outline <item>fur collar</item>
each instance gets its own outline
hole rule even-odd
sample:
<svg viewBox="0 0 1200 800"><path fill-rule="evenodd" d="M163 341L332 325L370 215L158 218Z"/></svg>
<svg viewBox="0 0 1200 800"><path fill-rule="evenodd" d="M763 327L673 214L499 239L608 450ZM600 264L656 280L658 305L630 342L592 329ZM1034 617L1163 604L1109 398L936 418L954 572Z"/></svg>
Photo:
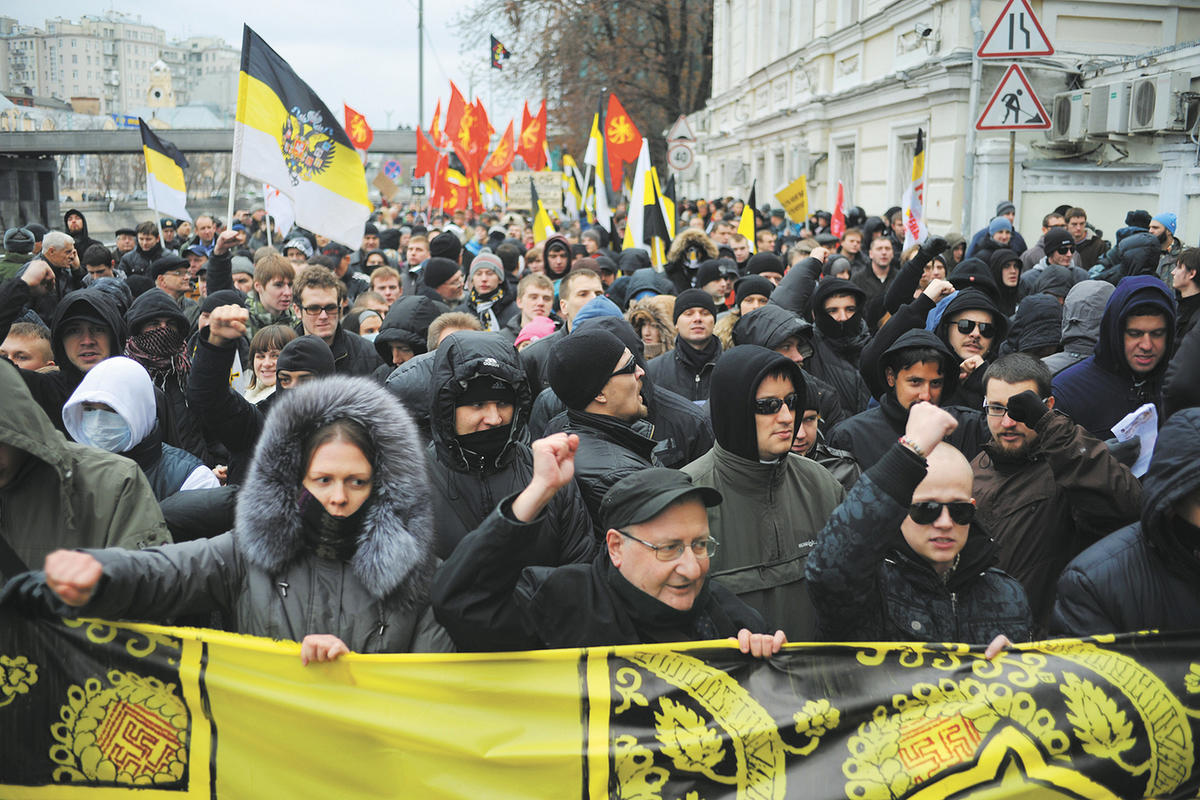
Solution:
<svg viewBox="0 0 1200 800"><path fill-rule="evenodd" d="M425 457L415 425L402 405L377 383L362 377L333 376L305 383L295 389L277 393L237 503L235 533L238 548L248 562L274 576L302 555L299 502L303 441L310 432L324 424L347 417L363 425L374 442L377 453L371 506L365 517L358 548L348 566L372 596L382 599L399 591L411 599L427 597L434 566L432 544L433 516L426 486Z"/></svg>

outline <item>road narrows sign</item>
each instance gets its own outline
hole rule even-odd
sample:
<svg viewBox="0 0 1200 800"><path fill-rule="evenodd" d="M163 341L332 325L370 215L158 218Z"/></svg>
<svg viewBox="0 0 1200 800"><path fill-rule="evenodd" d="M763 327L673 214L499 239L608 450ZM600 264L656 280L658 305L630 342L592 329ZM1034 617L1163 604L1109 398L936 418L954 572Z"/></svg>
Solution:
<svg viewBox="0 0 1200 800"><path fill-rule="evenodd" d="M1053 55L1054 48L1027 0L1009 0L997 20L981 44L977 54L981 58L1016 58Z"/></svg>

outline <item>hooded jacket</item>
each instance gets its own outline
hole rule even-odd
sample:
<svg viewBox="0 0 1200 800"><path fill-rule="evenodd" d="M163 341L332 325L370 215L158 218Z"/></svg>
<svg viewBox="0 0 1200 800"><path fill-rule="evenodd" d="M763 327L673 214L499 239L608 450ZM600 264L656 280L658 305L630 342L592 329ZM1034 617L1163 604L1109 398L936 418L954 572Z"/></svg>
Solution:
<svg viewBox="0 0 1200 800"><path fill-rule="evenodd" d="M1055 582L1066 563L1090 542L1137 518L1141 504L1142 488L1129 469L1118 462L1105 445L1061 413L1051 412L1032 426L1037 435L1030 453L1018 458L1005 454L992 439L972 461L977 516L999 543L998 565L1023 584L1039 629L1045 627L1053 604Z"/></svg>
<svg viewBox="0 0 1200 800"><path fill-rule="evenodd" d="M4 413L0 415L0 442L31 455L8 485L0 490L0 534L28 568L40 569L47 554L58 548L102 547L144 548L172 541L146 478L131 460L99 449L66 441L34 401L17 368L0 358L0 394L4 399Z"/></svg>
<svg viewBox="0 0 1200 800"><path fill-rule="evenodd" d="M1097 279L1105 280L1116 285L1124 278L1132 276L1145 275L1157 276L1159 262L1161 255L1161 246L1156 237L1147 232L1136 232L1119 239L1112 251L1095 267Z"/></svg>
<svg viewBox="0 0 1200 800"><path fill-rule="evenodd" d="M1122 280L1107 302L1100 326L1100 335L1093 355L1055 376L1052 387L1058 408L1099 439L1112 438L1111 427L1130 412L1147 403L1153 403L1158 408L1159 420L1163 419L1162 386L1175 338L1175 301L1172 291L1153 275L1143 275ZM1152 371L1142 376L1134 375L1124 355L1124 324L1134 307L1147 304L1157 308L1166 318L1167 333L1164 354Z"/></svg>
<svg viewBox="0 0 1200 800"><path fill-rule="evenodd" d="M76 209L68 209L64 215L64 231L71 235L74 240L79 259L82 262L83 257L88 248L93 245L99 245L104 246L102 242L90 237L86 217L82 212ZM67 220L73 215L78 216L82 222L82 226L79 232L71 233Z"/></svg>
<svg viewBox="0 0 1200 800"><path fill-rule="evenodd" d="M813 339L814 354L803 364L807 370L834 388L844 412L850 416L866 409L871 399L870 392L860 373L859 368L862 350L871 339L863 316L866 296L858 287L846 280L828 277L818 283L812 294L814 328ZM856 300L856 313L844 322L836 322L823 310L826 300L837 294L852 294Z"/></svg>
<svg viewBox="0 0 1200 800"><path fill-rule="evenodd" d="M377 354L383 363L373 374L380 383L384 383L394 369L391 344L406 344L415 356L427 352L428 327L440 313L432 301L421 295L408 295L397 298L383 319L382 326L373 343Z"/></svg>
<svg viewBox="0 0 1200 800"><path fill-rule="evenodd" d="M947 405L956 404L975 410L982 406L984 394L983 380L987 364L995 360L1007 335L1008 320L989 295L977 289L963 289L939 304L930 315L927 325L953 353L949 335L950 319L960 312L971 310L981 310L990 314L996 330L985 356L985 364L975 369L966 381L961 382L956 392L948 396Z"/></svg>
<svg viewBox="0 0 1200 800"><path fill-rule="evenodd" d="M819 639L826 641L915 641L987 643L1002 633L1015 642L1030 640L1033 629L1028 602L1019 582L995 567L995 544L979 521L972 523L957 565L944 581L929 564L909 547L900 530L913 494L927 472L924 461L899 444L892 443L876 464L866 471L829 518L808 558L806 572L808 586L818 617Z"/></svg>
<svg viewBox="0 0 1200 800"><path fill-rule="evenodd" d="M531 401L528 385L513 348L499 333L459 332L446 337L434 354L430 399L432 440L429 449L428 469L436 533L435 552L441 558L447 558L463 538L482 523L502 498L521 492L533 476L533 462L526 427ZM470 381L482 377L492 378L510 386L516 397L506 443L493 459L464 449L455 432L455 407ZM590 560L594 550L591 523L576 486L572 483L556 494L533 534L538 541L529 551L530 565L555 565Z"/></svg>
<svg viewBox="0 0 1200 800"><path fill-rule="evenodd" d="M65 433L61 413L63 405L83 378L83 372L68 359L62 340L62 331L65 323L82 316L103 323L112 333L110 356L123 352L127 337L127 328L118 306L111 296L98 289L90 288L70 292L57 304L52 321L50 340L54 359L59 371L47 373L20 370L20 374L34 399L54 426ZM0 341L6 338L13 322L20 316L26 304L34 299L28 285L17 277L0 285Z"/></svg>
<svg viewBox="0 0 1200 800"><path fill-rule="evenodd" d="M1018 295L1020 300L1028 295L1042 291L1041 285L1045 270L1052 267L1057 270L1061 265L1053 265L1044 257L1021 274L1018 285ZM1069 272L1072 287L1078 283L1089 279L1089 273L1073 263L1069 266L1060 268Z"/></svg>
<svg viewBox="0 0 1200 800"><path fill-rule="evenodd" d="M1085 359L1092 354L1099 338L1101 322L1107 302L1115 287L1104 281L1087 280L1079 283L1072 287L1065 299L1062 309L1062 325L1061 332L1062 352L1045 357L1043 361L1054 375Z"/></svg>
<svg viewBox="0 0 1200 800"><path fill-rule="evenodd" d="M785 308L768 303L739 319L734 327L733 338L736 345L755 345L773 350L783 345L789 337L795 336L802 341L811 341L813 325ZM832 427L848 417L834 387L812 374L805 374L808 390L818 398L818 407L825 427Z"/></svg>
<svg viewBox="0 0 1200 800"><path fill-rule="evenodd" d="M1041 348L1050 347L1056 349L1060 346L1063 314L1063 307L1056 297L1043 293L1038 293L1025 298L1012 322L1012 326L1001 350L1002 354L1014 352L1028 352Z"/></svg>
<svg viewBox="0 0 1200 800"><path fill-rule="evenodd" d="M695 286L698 266L702 261L718 258L718 248L708 235L696 229L688 228L679 233L672 242L667 255L667 262L664 267L664 272L674 286L675 294L690 288L700 288ZM695 259L689 257L689 253L695 254Z"/></svg>
<svg viewBox="0 0 1200 800"><path fill-rule="evenodd" d="M999 308L1006 317L1012 317L1015 312L1019 297L1019 280L1021 261L1016 251L1008 248L1000 248L993 251L988 261L989 270L995 286ZM1003 280L1003 269L1005 265L1015 261L1018 271L1018 286L1008 287Z"/></svg>
<svg viewBox="0 0 1200 800"><path fill-rule="evenodd" d="M162 442L157 423L154 387L146 370L132 359L118 356L102 361L86 374L63 408L63 420L70 435L77 441L86 441L83 426L84 403L102 403L107 405L124 420L130 431L130 442L119 454L131 459L143 470L158 502L184 489L216 488L220 485L216 477L194 454Z"/></svg>
<svg viewBox="0 0 1200 800"><path fill-rule="evenodd" d="M92 552L102 562L108 582L80 609L55 608L68 615L167 621L183 615L219 611L238 633L297 641L309 634L333 634L355 652L372 653L447 650L450 644L428 609L430 588L435 568L431 511L425 488L424 460L414 426L397 402L367 378L330 377L283 393L280 409L266 425L248 476L238 496L235 527L227 534L132 554L111 550ZM345 418L362 425L375 449L373 480L353 552L342 557L321 555L306 542L302 510L304 441L316 427Z"/></svg>
<svg viewBox="0 0 1200 800"><path fill-rule="evenodd" d="M646 300L637 301L631 305L626 315L626 319L640 337L644 325L651 325L657 332L659 341L655 348L659 351L654 353L649 357L653 358L674 347L675 338L677 334L673 324L670 319L670 314L664 311L661 305L647 298Z"/></svg>
<svg viewBox="0 0 1200 800"><path fill-rule="evenodd" d="M556 283L556 296L557 294L557 282L570 271L573 258L570 244L564 235L555 233L548 237L543 243L543 263L545 266L545 275ZM562 271L557 273L553 272L549 269L548 259L545 258L553 244L560 244L565 248L566 254L566 263Z"/></svg>
<svg viewBox="0 0 1200 800"><path fill-rule="evenodd" d="M1090 547L1070 563L1059 580L1050 630L1055 634L1075 636L1153 629L1164 631L1200 629L1200 532L1174 513L1177 504L1200 485L1200 409L1190 407L1173 415L1161 429L1150 468L1144 478L1140 521L1119 530Z"/></svg>
<svg viewBox="0 0 1200 800"><path fill-rule="evenodd" d="M897 351L910 347L929 347L941 353L944 379L941 406L954 415L960 424L947 439L969 459L973 458L990 437L982 411L948 404L944 398L953 397L958 387L958 358L942 341L930 331L907 330L883 352L868 359L865 352L862 373L868 384L883 387L878 399L879 405L851 417L830 430L828 439L830 446L850 452L863 470L867 470L881 459L893 442L905 432L909 411L901 406L886 379L886 365Z"/></svg>
<svg viewBox="0 0 1200 800"><path fill-rule="evenodd" d="M119 266L128 276L137 275L150 276L150 268L153 262L164 255L164 247L159 240L150 250L145 250L139 245L124 255L120 261Z"/></svg>
<svg viewBox="0 0 1200 800"><path fill-rule="evenodd" d="M789 452L770 464L760 460L753 402L760 384L769 374L782 371L788 374L801 399L806 391L802 369L785 357L757 345L741 345L730 350L715 372L709 410L717 441L710 452L683 469L696 485L713 487L722 493L723 503L707 509L710 534L722 544L711 560L710 575L785 631L791 641L808 641L816 633L814 613L804 581L805 562L817 534L834 508L842 501L845 491L829 472L814 461ZM793 412L793 433L799 424L804 404L802 398Z"/></svg>

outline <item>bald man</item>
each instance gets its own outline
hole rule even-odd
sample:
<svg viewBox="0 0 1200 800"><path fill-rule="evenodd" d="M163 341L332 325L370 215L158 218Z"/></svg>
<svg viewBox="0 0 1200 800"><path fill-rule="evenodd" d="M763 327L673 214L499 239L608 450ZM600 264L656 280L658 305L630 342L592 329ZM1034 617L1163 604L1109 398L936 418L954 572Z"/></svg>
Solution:
<svg viewBox="0 0 1200 800"><path fill-rule="evenodd" d="M1013 641L1029 641L1032 633L1032 614L1021 583L993 566L997 556L995 544L975 519L972 468L962 453L942 440L958 426L952 414L925 401L912 405L904 436L866 471L825 525L807 562L806 577L817 615L819 638L829 641L881 641L896 640L962 642L984 646L989 659Z"/></svg>

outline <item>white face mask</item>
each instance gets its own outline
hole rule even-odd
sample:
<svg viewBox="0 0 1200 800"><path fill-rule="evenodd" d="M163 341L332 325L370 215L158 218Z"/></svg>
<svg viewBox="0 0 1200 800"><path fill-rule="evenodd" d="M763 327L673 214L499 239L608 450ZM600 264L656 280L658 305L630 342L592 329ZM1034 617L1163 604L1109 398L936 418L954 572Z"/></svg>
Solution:
<svg viewBox="0 0 1200 800"><path fill-rule="evenodd" d="M117 413L101 409L85 409L82 414L82 432L83 443L110 452L119 453L128 450L132 444L132 432L125 420Z"/></svg>
<svg viewBox="0 0 1200 800"><path fill-rule="evenodd" d="M378 336L378 332L374 332L376 333L364 334L360 335L365 339L370 342L374 342Z"/></svg>

